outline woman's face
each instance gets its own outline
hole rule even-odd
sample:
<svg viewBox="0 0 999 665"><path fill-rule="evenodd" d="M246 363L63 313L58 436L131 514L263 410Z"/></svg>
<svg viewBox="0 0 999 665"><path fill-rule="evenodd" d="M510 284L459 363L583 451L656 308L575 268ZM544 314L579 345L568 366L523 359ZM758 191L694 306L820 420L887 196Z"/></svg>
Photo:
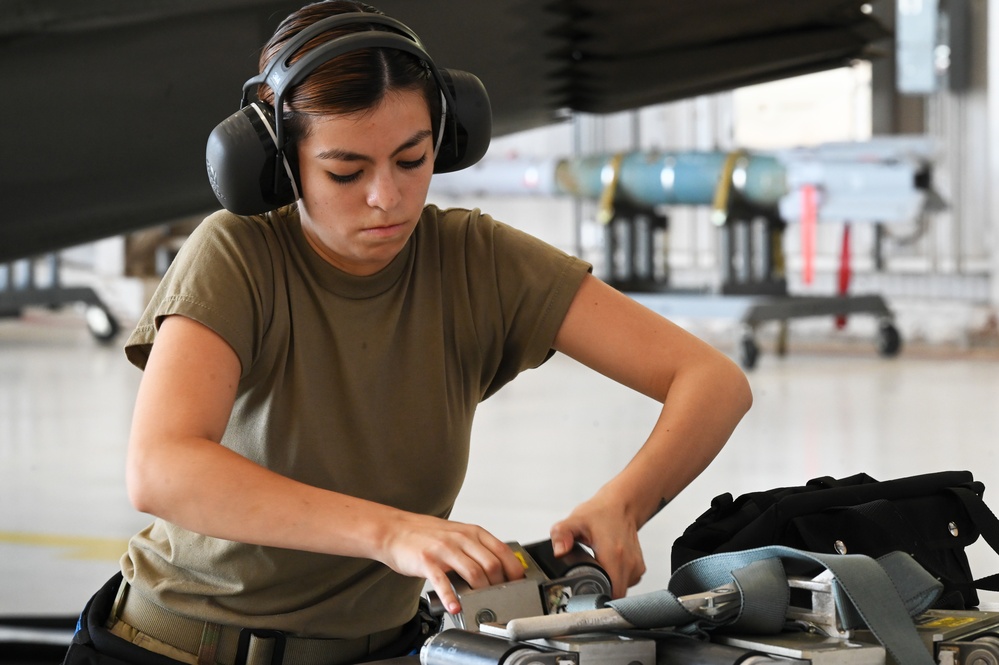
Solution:
<svg viewBox="0 0 999 665"><path fill-rule="evenodd" d="M321 116L311 119L309 134L297 144L302 194L300 205L302 224L306 237L316 251L337 268L354 275L371 275L385 267L402 249L414 230L424 207L433 169L434 145L428 106L422 91L400 91L389 93L378 106L362 114Z"/></svg>

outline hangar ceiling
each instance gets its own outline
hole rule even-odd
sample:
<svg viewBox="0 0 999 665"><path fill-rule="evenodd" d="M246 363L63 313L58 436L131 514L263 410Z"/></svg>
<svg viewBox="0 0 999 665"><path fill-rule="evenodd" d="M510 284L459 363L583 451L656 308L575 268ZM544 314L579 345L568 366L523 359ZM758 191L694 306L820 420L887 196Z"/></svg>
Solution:
<svg viewBox="0 0 999 665"><path fill-rule="evenodd" d="M0 261L42 253L204 212L218 206L205 178L203 162L205 139L213 127L237 108L241 83L253 74L258 50L280 19L303 3L269 0L93 0L10 0L0 4L0 62L9 82L0 188L6 213L0 224ZM855 59L871 58L873 48L888 35L861 0L767 0L765 12L757 0L554 0L550 2L441 0L375 0L375 5L414 28L439 66L468 70L482 78L492 99L496 135L557 122L571 112L608 113L841 66Z"/></svg>

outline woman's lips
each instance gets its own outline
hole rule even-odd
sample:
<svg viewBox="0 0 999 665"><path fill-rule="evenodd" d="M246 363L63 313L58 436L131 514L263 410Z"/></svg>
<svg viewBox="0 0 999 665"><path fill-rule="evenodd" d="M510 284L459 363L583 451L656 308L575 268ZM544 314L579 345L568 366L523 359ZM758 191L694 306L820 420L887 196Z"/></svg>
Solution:
<svg viewBox="0 0 999 665"><path fill-rule="evenodd" d="M362 231L363 234L378 237L387 237L395 235L405 228L405 224L396 224L394 225L388 225L371 227L367 228Z"/></svg>

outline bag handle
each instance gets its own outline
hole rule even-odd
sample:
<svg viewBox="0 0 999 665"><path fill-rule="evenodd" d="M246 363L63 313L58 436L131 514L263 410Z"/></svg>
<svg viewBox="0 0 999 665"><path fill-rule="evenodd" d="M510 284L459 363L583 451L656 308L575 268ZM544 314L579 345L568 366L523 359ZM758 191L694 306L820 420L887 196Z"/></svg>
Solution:
<svg viewBox="0 0 999 665"><path fill-rule="evenodd" d="M965 486L955 486L947 489L952 493L962 502L978 529L984 540L990 545L994 552L999 553L999 519L984 502L980 495ZM976 579L971 585L979 589L991 591L999 591L999 573Z"/></svg>
<svg viewBox="0 0 999 665"><path fill-rule="evenodd" d="M802 491L780 498L776 503L781 522L802 515L816 512L830 507L855 505L881 499L892 500L923 495L932 492L941 491L973 482L972 474L967 471L942 471L879 482L865 474L858 474L839 480L833 480L831 486L811 486L812 491Z"/></svg>
<svg viewBox="0 0 999 665"><path fill-rule="evenodd" d="M840 487L854 487L858 485L876 483L878 481L866 473L859 473L839 480L831 476L823 476L810 479L804 486L808 488L821 489L828 489Z"/></svg>

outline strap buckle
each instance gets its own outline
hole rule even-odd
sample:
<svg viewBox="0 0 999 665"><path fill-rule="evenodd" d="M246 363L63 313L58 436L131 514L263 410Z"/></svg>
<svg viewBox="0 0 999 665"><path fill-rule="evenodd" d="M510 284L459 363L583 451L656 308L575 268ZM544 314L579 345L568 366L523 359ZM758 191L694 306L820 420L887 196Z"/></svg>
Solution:
<svg viewBox="0 0 999 665"><path fill-rule="evenodd" d="M282 631L263 629L242 628L239 635L234 665L282 665L287 638ZM268 640L272 643L268 644L264 640Z"/></svg>

